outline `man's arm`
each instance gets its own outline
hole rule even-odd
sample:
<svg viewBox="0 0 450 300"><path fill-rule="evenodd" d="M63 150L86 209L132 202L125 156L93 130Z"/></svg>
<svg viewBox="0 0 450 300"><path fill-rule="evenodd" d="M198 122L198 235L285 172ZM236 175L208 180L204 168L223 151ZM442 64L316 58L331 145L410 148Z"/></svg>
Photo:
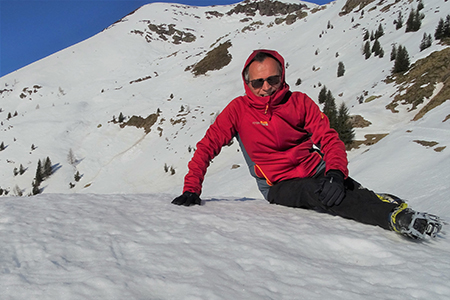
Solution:
<svg viewBox="0 0 450 300"><path fill-rule="evenodd" d="M215 121L208 129L204 137L197 143L195 152L192 158L188 164L189 171L185 177L184 182L183 195L173 200L173 204L181 204L186 205L189 201L193 204L200 204L200 198L204 177L211 160L220 153L223 146L228 144L235 135L236 133L236 112L231 102L218 116ZM189 197L182 197L186 195L192 195ZM197 196L192 196L193 193Z"/></svg>
<svg viewBox="0 0 450 300"><path fill-rule="evenodd" d="M340 139L338 133L330 127L329 119L309 97L306 97L305 102L305 129L312 134L311 138L314 144L320 145L320 149L324 156L323 158L326 163L326 174L331 170L339 170L344 174L344 178L348 178L348 170L347 166L348 164L347 155L344 143Z"/></svg>

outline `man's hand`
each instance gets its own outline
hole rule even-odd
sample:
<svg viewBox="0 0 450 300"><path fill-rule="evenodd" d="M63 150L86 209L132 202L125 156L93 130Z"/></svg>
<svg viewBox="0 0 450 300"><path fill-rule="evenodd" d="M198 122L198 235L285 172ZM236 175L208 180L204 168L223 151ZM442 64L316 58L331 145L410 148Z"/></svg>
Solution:
<svg viewBox="0 0 450 300"><path fill-rule="evenodd" d="M201 205L201 200L199 196L195 193L190 192L186 191L180 196L176 198L171 202L172 204L188 206L198 204L196 205Z"/></svg>
<svg viewBox="0 0 450 300"><path fill-rule="evenodd" d="M344 177L343 172L336 170L330 170L319 182L319 187L317 191L319 195L319 199L323 205L330 207L334 205L339 205L342 201L345 196Z"/></svg>

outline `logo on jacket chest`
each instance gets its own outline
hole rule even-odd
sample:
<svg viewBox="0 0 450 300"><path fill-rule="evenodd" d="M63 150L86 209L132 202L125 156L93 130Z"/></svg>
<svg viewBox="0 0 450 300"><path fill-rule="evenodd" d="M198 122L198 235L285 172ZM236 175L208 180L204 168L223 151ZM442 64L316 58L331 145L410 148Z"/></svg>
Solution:
<svg viewBox="0 0 450 300"><path fill-rule="evenodd" d="M267 126L269 125L267 121L255 121L251 123L254 125L258 125Z"/></svg>

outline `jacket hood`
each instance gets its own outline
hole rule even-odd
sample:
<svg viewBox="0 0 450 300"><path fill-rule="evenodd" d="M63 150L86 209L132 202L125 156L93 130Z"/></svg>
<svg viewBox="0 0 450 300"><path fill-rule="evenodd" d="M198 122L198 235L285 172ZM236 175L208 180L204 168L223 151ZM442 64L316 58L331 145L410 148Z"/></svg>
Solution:
<svg viewBox="0 0 450 300"><path fill-rule="evenodd" d="M247 98L249 100L249 104L257 108L265 108L266 112L268 107L275 105L282 101L285 94L289 91L289 87L285 81L285 64L284 59L277 51L264 49L259 49L253 51L246 61L242 73L242 77ZM245 80L244 74L244 70L251 64L256 55L261 52L266 53L270 55L277 60L281 64L282 68L281 81L282 83L279 88L273 95L264 97L260 97L253 94Z"/></svg>

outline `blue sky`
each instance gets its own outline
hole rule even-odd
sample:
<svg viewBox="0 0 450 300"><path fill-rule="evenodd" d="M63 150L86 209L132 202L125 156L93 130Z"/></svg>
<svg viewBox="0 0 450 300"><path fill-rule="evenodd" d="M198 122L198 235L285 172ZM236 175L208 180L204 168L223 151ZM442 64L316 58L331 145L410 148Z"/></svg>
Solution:
<svg viewBox="0 0 450 300"><path fill-rule="evenodd" d="M162 0L158 1L130 0L0 0L0 77L88 38L98 33L116 21L143 5L154 2L171 2L201 6L230 4L242 2L238 0L215 0L211 1L197 0ZM311 0L310 2L324 4L331 1L323 0Z"/></svg>

